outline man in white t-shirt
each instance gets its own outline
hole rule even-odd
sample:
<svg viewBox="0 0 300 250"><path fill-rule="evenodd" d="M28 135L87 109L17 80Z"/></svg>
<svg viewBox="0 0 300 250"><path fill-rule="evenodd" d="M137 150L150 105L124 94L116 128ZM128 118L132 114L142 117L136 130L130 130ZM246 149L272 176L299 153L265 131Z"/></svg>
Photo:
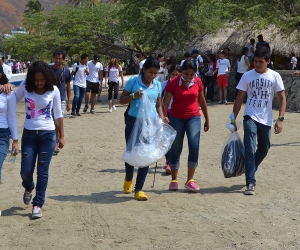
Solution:
<svg viewBox="0 0 300 250"><path fill-rule="evenodd" d="M292 57L290 62L291 66L291 70L293 70L297 69L297 59L294 52L292 52L291 55Z"/></svg>
<svg viewBox="0 0 300 250"><path fill-rule="evenodd" d="M145 62L147 58L147 57L145 53L141 53L141 55L139 65L139 70L140 68L139 74L141 72L141 68L142 69Z"/></svg>
<svg viewBox="0 0 300 250"><path fill-rule="evenodd" d="M99 92L101 93L103 77L103 67L101 63L99 62L100 58L100 54L95 54L93 60L89 61L87 64L89 72L89 73L86 79L86 83L85 102L85 106L83 110L84 113L87 112L90 93L91 91L91 106L90 113L93 114L95 113L94 108L96 100L96 96Z"/></svg>
<svg viewBox="0 0 300 250"><path fill-rule="evenodd" d="M187 52L184 54L184 58L186 59L182 60L181 59L180 66L181 68L185 60L187 60L191 58L191 56L189 52Z"/></svg>
<svg viewBox="0 0 300 250"><path fill-rule="evenodd" d="M74 98L72 104L72 110L71 115L76 116L81 116L79 112L86 89L86 78L88 74L89 76L89 72L87 64L88 60L88 55L86 54L82 54L81 57L81 61L76 63L73 65L71 75L74 76L73 84Z"/></svg>
<svg viewBox="0 0 300 250"><path fill-rule="evenodd" d="M219 104L227 104L227 96L228 80L228 76L230 72L230 60L225 58L225 53L227 53L223 50L221 50L219 54L220 59L217 60L216 69L217 70L213 71L213 75L217 72L218 72L217 77L218 81L219 95L220 99ZM224 98L223 96L224 93Z"/></svg>
<svg viewBox="0 0 300 250"><path fill-rule="evenodd" d="M279 100L279 115L274 127L275 134L279 134L282 130L282 124L284 119L284 115L286 107L286 99L284 87L280 74L266 67L270 62L270 54L268 48L258 48L254 54L254 64L255 68L243 74L242 78L238 84L237 88L239 92L234 104L233 113L230 115L231 123L235 125L235 120L240 110L246 93L248 94L247 102L245 106L243 126L244 125L245 164L246 188L244 194L249 195L253 195L256 184L255 174L260 164L266 156L270 147L271 128L273 124L272 109L272 100L275 93L277 93Z"/></svg>
<svg viewBox="0 0 300 250"><path fill-rule="evenodd" d="M203 58L199 55L199 51L195 48L193 49L192 49L191 53L191 57L195 60L196 60L197 71L196 73L197 77L201 78L200 70L204 67Z"/></svg>
<svg viewBox="0 0 300 250"><path fill-rule="evenodd" d="M12 74L12 70L10 66L5 64L4 61L4 57L0 57L0 64L3 68L3 72L6 76L8 79L9 80L11 78Z"/></svg>

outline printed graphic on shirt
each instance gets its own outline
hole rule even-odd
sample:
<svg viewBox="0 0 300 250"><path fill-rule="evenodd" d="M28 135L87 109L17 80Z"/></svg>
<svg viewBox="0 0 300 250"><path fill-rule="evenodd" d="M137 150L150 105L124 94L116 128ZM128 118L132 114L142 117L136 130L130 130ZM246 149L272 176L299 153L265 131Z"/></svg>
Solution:
<svg viewBox="0 0 300 250"><path fill-rule="evenodd" d="M33 99L29 98L25 98L26 115L26 119L34 119L35 117L35 103ZM51 100L46 107L43 108L38 110L38 114L42 116L46 116L43 118L47 119L51 118L51 112L52 100Z"/></svg>
<svg viewBox="0 0 300 250"><path fill-rule="evenodd" d="M249 89L250 94L248 98L247 105L257 108L261 108L263 109L268 107L268 104L270 100L271 95L274 82L268 79L262 78L251 81L247 84Z"/></svg>

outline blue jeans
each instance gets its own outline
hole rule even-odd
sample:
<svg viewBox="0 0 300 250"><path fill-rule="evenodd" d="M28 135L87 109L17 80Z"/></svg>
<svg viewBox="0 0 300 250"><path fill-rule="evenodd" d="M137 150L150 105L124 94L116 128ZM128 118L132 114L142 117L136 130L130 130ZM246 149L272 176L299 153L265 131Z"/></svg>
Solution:
<svg viewBox="0 0 300 250"><path fill-rule="evenodd" d="M266 156L270 147L271 127L262 124L250 118L250 116L245 116L243 121L244 129L244 134L245 156L245 169L246 185L252 184L256 185L255 172L257 171L258 167L263 160ZM256 146L256 140L257 142L257 149Z"/></svg>
<svg viewBox="0 0 300 250"><path fill-rule="evenodd" d="M9 137L11 133L9 128L0 128L0 184L2 181L2 168L5 158L6 158L9 146Z"/></svg>
<svg viewBox="0 0 300 250"><path fill-rule="evenodd" d="M37 174L36 191L36 195L32 201L33 206L37 206L42 207L44 203L45 199L45 195L48 182L48 175L50 163L55 148L56 142L56 135L55 130L28 130L24 128L22 138L22 145L21 170L20 172L22 180L22 185L25 189L29 191L33 190L35 186L33 180L33 175L35 168L37 157Z"/></svg>
<svg viewBox="0 0 300 250"><path fill-rule="evenodd" d="M138 168L138 170L135 187L135 192L141 191L143 188L144 183L147 175L148 174L149 166L148 167ZM126 120L125 134L125 138L126 142L127 143L130 137L136 118L129 115L128 116ZM134 171L134 167L126 162L125 161L126 179L127 181L131 181L133 178Z"/></svg>
<svg viewBox="0 0 300 250"><path fill-rule="evenodd" d="M86 88L80 87L76 85L73 85L74 95L73 101L72 104L72 112L80 113L79 112L86 90Z"/></svg>
<svg viewBox="0 0 300 250"><path fill-rule="evenodd" d="M187 134L188 144L189 149L188 162L188 168L196 168L198 164L199 152L200 144L201 122L200 116L195 116L187 119L183 119L170 116L170 125L178 132L170 150L170 166L173 171L179 169L180 163L180 157L182 150L183 146L183 142L185 133Z"/></svg>

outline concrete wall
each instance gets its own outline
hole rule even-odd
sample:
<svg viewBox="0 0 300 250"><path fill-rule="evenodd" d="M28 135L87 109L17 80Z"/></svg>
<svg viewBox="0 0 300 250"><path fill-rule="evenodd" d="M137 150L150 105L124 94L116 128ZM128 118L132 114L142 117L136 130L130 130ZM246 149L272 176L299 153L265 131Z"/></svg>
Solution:
<svg viewBox="0 0 300 250"><path fill-rule="evenodd" d="M281 76L282 77L285 88L287 100L287 110L294 111L300 111L300 77L295 77L291 74L295 71L289 70L276 70ZM231 72L229 80L228 95L228 100L233 102L234 98L236 82L234 76L234 72ZM273 101L273 108L278 108L279 106L279 101L277 96L275 93ZM215 97L214 101L220 100L219 99L218 91L216 85L215 86Z"/></svg>

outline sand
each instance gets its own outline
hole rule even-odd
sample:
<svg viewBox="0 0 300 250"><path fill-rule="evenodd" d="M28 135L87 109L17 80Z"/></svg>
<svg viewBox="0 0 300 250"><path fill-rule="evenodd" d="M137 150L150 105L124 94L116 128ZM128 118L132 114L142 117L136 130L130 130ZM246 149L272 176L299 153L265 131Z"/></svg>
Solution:
<svg viewBox="0 0 300 250"><path fill-rule="evenodd" d="M272 134L271 142L272 146L267 157L260 166L257 175L256 195L247 197L243 194L245 179L244 175L236 178L224 179L220 164L221 148L229 132L225 129L225 124L232 109L232 105L209 105L210 131L201 133L201 146L199 164L194 178L201 187L200 193L189 193L183 188L187 175L187 148L186 139L182 155L179 182L180 190L173 192L167 191L171 177L164 174L164 159L159 161L154 189L152 188L154 165L150 169L144 188L150 200L144 202L133 200L133 194L124 194L122 189L125 172L121 157L125 147L123 114L126 108L118 104L115 112L107 114L107 90L103 90L102 103L97 103L94 115L88 113L72 119L68 112L64 120L66 146L60 153L52 158L46 200L43 209L43 218L31 221L31 206L22 204L23 190L19 173L20 169L20 156L18 154L15 165L5 161L2 174L3 182L1 186L0 249L118 249L122 250L133 249L179 249L300 249L300 196L299 181L300 177L299 130L300 116L296 113L286 113L282 134ZM20 139L25 114L23 104L18 104L17 109ZM274 117L278 117L278 111L274 110ZM242 129L238 134L243 135Z"/></svg>

